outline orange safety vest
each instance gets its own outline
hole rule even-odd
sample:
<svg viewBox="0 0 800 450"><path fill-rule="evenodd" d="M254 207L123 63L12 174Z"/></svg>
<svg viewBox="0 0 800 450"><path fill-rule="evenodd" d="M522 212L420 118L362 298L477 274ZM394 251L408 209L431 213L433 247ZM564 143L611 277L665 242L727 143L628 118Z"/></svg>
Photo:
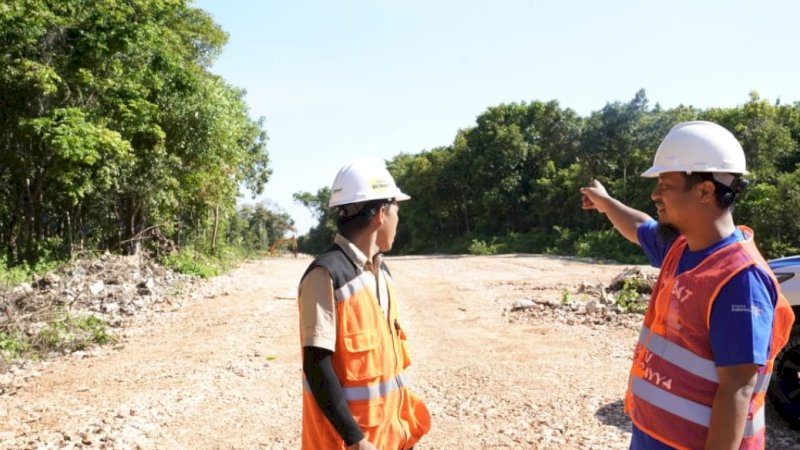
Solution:
<svg viewBox="0 0 800 450"><path fill-rule="evenodd" d="M319 266L325 267L331 276L335 294L337 328L335 350L332 356L332 365L344 391L344 395L351 413L367 439L380 450L408 450L431 428L430 415L424 404L409 388L404 370L410 365L405 334L399 323L396 298L388 269L382 263L381 268L386 279L389 296L388 321L368 283L375 283L369 274L359 272L341 248L335 245L331 249L319 256L310 266L306 273ZM319 408L304 377L302 446L304 450L325 450L346 449L345 443Z"/></svg>
<svg viewBox="0 0 800 450"><path fill-rule="evenodd" d="M794 317L791 307L780 292L779 284L755 246L752 229L741 227L746 240L726 246L710 255L693 269L676 276L679 260L687 244L684 236L679 237L666 255L644 319L644 324L635 350L625 402L625 409L637 427L656 439L678 449L703 449L706 443L711 415L711 407L719 382L709 336L709 326L712 307L720 289L735 275L746 268L755 265L770 275L778 297L775 308L768 360L758 371L757 381L749 407L747 420L740 449L763 449L765 440L764 401L772 370L774 357L787 342Z"/></svg>

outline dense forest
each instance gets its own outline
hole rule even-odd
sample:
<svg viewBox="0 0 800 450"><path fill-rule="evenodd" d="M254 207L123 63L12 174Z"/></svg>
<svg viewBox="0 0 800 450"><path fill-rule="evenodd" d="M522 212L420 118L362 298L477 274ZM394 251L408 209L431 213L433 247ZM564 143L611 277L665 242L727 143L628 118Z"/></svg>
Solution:
<svg viewBox="0 0 800 450"><path fill-rule="evenodd" d="M702 119L716 122L734 132L746 151L750 185L733 212L737 222L754 228L760 248L770 258L800 252L800 103L787 105L762 99L753 91L741 107L700 109L685 105L670 109L649 104L643 89L628 102L611 102L584 118L553 100L494 105L478 116L475 126L457 132L451 145L411 154L398 154L387 163L399 186L413 198L401 204L401 219L394 251L398 253L493 253L516 252L565 254L643 263L640 250L616 234L603 215L581 210L579 188L595 178L603 182L613 196L634 207L654 215L650 194L654 181L639 177L651 164L658 145L673 125L682 121ZM317 193L297 192L294 199L310 208L321 222L300 241L301 248L313 254L325 248L335 230L330 212L325 207L329 189L323 186Z"/></svg>
<svg viewBox="0 0 800 450"><path fill-rule="evenodd" d="M228 38L206 13L185 0L121 0L52 2L43 0L9 0L0 5L0 201L0 267L34 266L42 261L58 261L84 251L137 252L144 246L166 242L212 255L227 247L264 251L293 228L292 218L278 207L262 204L236 207L241 190L260 195L271 174L264 121L251 119L242 91L208 70ZM412 154L399 154L386 163L400 186L414 198L402 205L400 225L395 253L468 253L535 252L588 256L625 261L642 261L639 250L615 234L603 216L581 210L578 189L594 177L602 181L616 198L647 212L654 211L649 196L653 181L638 176L649 166L659 142L675 122L696 119L714 120L731 130L742 142L748 158L750 187L735 209L736 220L755 229L763 252L770 257L800 252L800 149L800 103L788 104L762 99L753 91L739 107L699 109L687 105L669 109L649 104L643 89L628 102L612 102L584 117L552 100L493 105L478 116L474 127L456 131L452 144ZM330 244L335 229L327 203L329 188L322 185L317 192L296 192L295 201L310 208L319 224L299 240L301 250L315 254Z"/></svg>
<svg viewBox="0 0 800 450"><path fill-rule="evenodd" d="M241 186L260 194L271 173L262 120L251 120L241 91L208 70L228 37L206 13L184 0L76 0L65 2L37 0L10 0L0 3L0 115L0 251L6 267L67 258L75 251L135 252L147 243L165 241L198 246L203 252L213 253L222 245L251 244L260 249L292 227L288 215L259 205L236 209L236 199Z"/></svg>

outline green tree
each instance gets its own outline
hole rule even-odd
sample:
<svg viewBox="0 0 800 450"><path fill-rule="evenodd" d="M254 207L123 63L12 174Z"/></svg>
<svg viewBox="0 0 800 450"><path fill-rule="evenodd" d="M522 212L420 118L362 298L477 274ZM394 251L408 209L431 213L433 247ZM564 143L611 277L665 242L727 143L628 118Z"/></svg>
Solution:
<svg viewBox="0 0 800 450"><path fill-rule="evenodd" d="M328 206L330 199L330 187L322 187L314 194L307 192L297 192L293 194L294 201L308 208L317 221L317 226L311 228L309 232L298 239L298 249L302 252L312 254L319 254L330 246L336 233L335 211Z"/></svg>
<svg viewBox="0 0 800 450"><path fill-rule="evenodd" d="M135 252L143 232L157 226L180 241L193 241L214 250L234 212L237 189L242 184L259 194L270 175L263 122L251 120L241 92L207 70L228 37L207 15L184 0L123 0L51 2L40 0L9 0L0 5L0 37L5 49L0 55L0 177L0 242L10 263L36 261L45 246L55 245L65 256L75 247L120 249L126 241Z"/></svg>
<svg viewBox="0 0 800 450"><path fill-rule="evenodd" d="M401 218L394 249L399 253L434 252L466 252L473 249L489 249L493 252L543 252L572 254L643 263L640 249L620 237L603 216L580 210L579 188L594 178L600 179L615 196L635 208L655 214L650 195L655 181L639 176L651 165L658 145L671 128L679 122L702 119L716 121L731 130L742 143L748 161L750 188L737 202L735 220L755 228L760 246L768 258L800 252L800 123L800 103L784 105L763 100L754 91L743 105L732 108L712 108L705 110L683 105L669 109L649 105L644 90L639 90L629 102L611 102L584 118L554 101L506 104L491 107L477 117L475 126L457 131L452 145L412 154L398 154L387 163L399 186L413 197L401 205ZM333 233L333 219L327 206L327 191L321 190L317 194L297 193L294 198L314 211L320 224L303 239L319 252L329 243Z"/></svg>
<svg viewBox="0 0 800 450"><path fill-rule="evenodd" d="M266 251L278 240L283 238L287 233L294 231L294 222L286 212L275 206L269 206L262 202L255 205L243 205L238 209L236 217L231 221L231 225L228 230L229 236L227 240L251 251Z"/></svg>

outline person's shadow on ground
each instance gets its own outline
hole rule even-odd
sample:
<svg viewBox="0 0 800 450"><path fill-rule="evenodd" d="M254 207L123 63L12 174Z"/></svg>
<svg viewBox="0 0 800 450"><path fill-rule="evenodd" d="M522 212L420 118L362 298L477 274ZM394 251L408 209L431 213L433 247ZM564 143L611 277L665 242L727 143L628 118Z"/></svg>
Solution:
<svg viewBox="0 0 800 450"><path fill-rule="evenodd" d="M595 415L601 422L607 425L612 425L624 431L631 431L632 424L629 418L624 412L624 404L623 400L617 400L598 409Z"/></svg>

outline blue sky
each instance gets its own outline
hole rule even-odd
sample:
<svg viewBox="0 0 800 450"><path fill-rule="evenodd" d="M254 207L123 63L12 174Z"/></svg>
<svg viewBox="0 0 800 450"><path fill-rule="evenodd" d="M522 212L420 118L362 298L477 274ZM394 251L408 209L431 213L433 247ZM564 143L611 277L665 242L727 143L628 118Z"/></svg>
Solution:
<svg viewBox="0 0 800 450"><path fill-rule="evenodd" d="M702 108L735 106L747 102L749 90L757 90L763 98L789 103L800 101L800 26L800 2L760 0L646 2L630 0L519 1L513 0L266 0L200 0L194 4L208 12L229 35L229 41L212 69L233 85L247 90L246 100L254 118L264 116L273 175L263 194L253 201L248 194L241 202L266 201L287 211L295 219L300 235L315 224L309 212L292 201L294 191L315 191L331 183L338 169L351 159L366 156L389 159L402 152L413 153L450 144L458 130L472 126L476 117L489 106L511 102L553 99L585 116L610 102L631 100L638 89L645 88L649 101L668 108L683 104Z"/></svg>

